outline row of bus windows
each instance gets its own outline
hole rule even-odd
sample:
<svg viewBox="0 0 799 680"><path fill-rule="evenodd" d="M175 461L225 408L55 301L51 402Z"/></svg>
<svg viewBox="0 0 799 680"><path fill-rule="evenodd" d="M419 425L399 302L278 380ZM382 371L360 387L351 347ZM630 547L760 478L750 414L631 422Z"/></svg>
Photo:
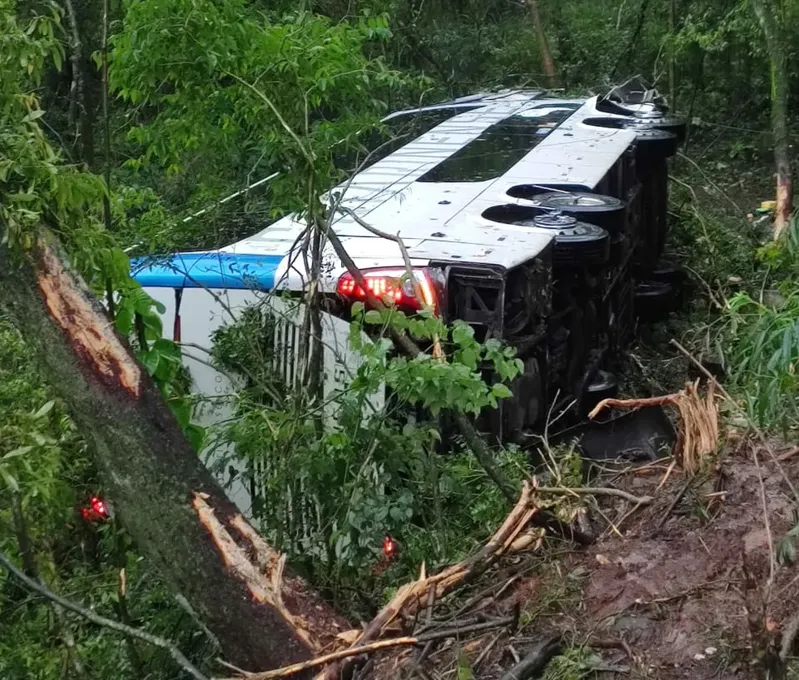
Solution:
<svg viewBox="0 0 799 680"><path fill-rule="evenodd" d="M476 138L420 177L417 181L434 183L455 182L477 182L499 178L531 151L553 130L571 116L580 104L540 104L488 127ZM465 107L461 106L422 111L395 118L389 121L386 127L387 136L375 134L366 147L373 149L367 160L358 170L363 170L458 114L473 110L480 106Z"/></svg>

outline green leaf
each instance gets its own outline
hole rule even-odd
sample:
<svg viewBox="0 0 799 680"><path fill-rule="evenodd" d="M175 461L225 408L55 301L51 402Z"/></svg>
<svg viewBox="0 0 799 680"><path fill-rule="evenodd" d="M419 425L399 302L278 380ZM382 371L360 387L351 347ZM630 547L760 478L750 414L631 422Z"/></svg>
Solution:
<svg viewBox="0 0 799 680"><path fill-rule="evenodd" d="M512 393L510 389L507 385L500 383L495 383L491 389L491 393L494 397L499 398L508 398L512 397Z"/></svg>
<svg viewBox="0 0 799 680"><path fill-rule="evenodd" d="M0 473L5 481L6 485L14 491L19 492L20 490L19 484L14 476L4 468L0 467Z"/></svg>
<svg viewBox="0 0 799 680"><path fill-rule="evenodd" d="M141 353L140 359L151 376L155 375L159 365L160 355L157 351L149 350Z"/></svg>
<svg viewBox="0 0 799 680"><path fill-rule="evenodd" d="M33 418L34 420L38 420L42 419L49 414L52 410L55 404L54 400L51 400L46 403L34 413Z"/></svg>
<svg viewBox="0 0 799 680"><path fill-rule="evenodd" d="M370 310L364 315L363 319L365 323L373 324L377 325L383 322L381 313L376 310Z"/></svg>
<svg viewBox="0 0 799 680"><path fill-rule="evenodd" d="M121 306L116 311L116 315L114 322L117 329L123 336L129 336L133 327L133 323L134 313L130 306Z"/></svg>
<svg viewBox="0 0 799 680"><path fill-rule="evenodd" d="M777 553L777 560L782 565L786 565L793 564L796 559L796 548L792 539L788 537L784 537L778 544Z"/></svg>
<svg viewBox="0 0 799 680"><path fill-rule="evenodd" d="M42 117L45 113L45 111L41 109L35 109L23 118L23 122L32 122Z"/></svg>
<svg viewBox="0 0 799 680"><path fill-rule="evenodd" d="M24 455L31 451L36 447L28 445L19 447L5 454L2 458L4 460Z"/></svg>
<svg viewBox="0 0 799 680"><path fill-rule="evenodd" d="M458 659L457 674L457 680L475 680L475 676L470 663L467 657L461 654Z"/></svg>

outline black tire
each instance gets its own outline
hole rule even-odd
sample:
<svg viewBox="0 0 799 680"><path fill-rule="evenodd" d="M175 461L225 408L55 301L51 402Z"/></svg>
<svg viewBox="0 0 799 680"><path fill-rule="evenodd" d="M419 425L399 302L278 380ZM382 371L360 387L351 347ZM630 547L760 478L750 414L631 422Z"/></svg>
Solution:
<svg viewBox="0 0 799 680"><path fill-rule="evenodd" d="M510 204L493 206L482 213L483 218L496 222L521 226L553 232L556 241L553 256L554 267L603 266L609 261L611 237L608 231L594 224L578 221L575 217L558 213L542 212L539 207Z"/></svg>
<svg viewBox="0 0 799 680"><path fill-rule="evenodd" d="M586 192L552 192L540 194L532 199L535 205L543 211L558 211L576 218L581 221L599 226L613 235L624 232L626 225L626 203L618 198Z"/></svg>
<svg viewBox="0 0 799 680"><path fill-rule="evenodd" d="M652 281L663 282L670 284L676 289L684 284L687 277L684 269L678 264L666 259L661 259L653 269L649 277Z"/></svg>
<svg viewBox="0 0 799 680"><path fill-rule="evenodd" d="M617 397L619 392L619 384L617 378L613 373L602 370L598 370L595 376L585 387L581 403L582 411L584 416L588 414L598 403L604 399Z"/></svg>
<svg viewBox="0 0 799 680"><path fill-rule="evenodd" d="M555 232L555 246L553 254L553 265L556 269L561 268L586 267L601 267L609 262L610 254L610 234L604 229L592 224L577 221L573 216L557 213L537 215L533 220L532 227Z"/></svg>
<svg viewBox="0 0 799 680"><path fill-rule="evenodd" d="M653 157L670 157L676 153L678 146L678 138L676 134L659 128L640 119L628 118L595 117L584 119L583 123L587 125L612 129L626 129L636 131L636 142L637 156L642 160Z"/></svg>
<svg viewBox="0 0 799 680"><path fill-rule="evenodd" d="M676 134L662 130L653 128L633 126L626 128L636 130L636 143L637 157L645 161L651 158L667 158L676 154L678 147L678 140Z"/></svg>
<svg viewBox="0 0 799 680"><path fill-rule="evenodd" d="M686 120L665 115L661 112L655 111L637 112L632 115L634 119L654 128L673 134L677 137L678 145L682 145L685 141L687 134L688 125Z"/></svg>
<svg viewBox="0 0 799 680"><path fill-rule="evenodd" d="M662 321L676 308L676 298L674 289L670 283L647 280L638 283L635 290L635 309L636 315L640 320L648 322Z"/></svg>

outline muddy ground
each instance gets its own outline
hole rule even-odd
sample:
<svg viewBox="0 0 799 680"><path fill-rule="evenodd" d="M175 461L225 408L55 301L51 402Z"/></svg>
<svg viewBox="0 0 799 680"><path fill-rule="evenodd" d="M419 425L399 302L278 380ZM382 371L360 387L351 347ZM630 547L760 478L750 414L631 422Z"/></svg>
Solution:
<svg viewBox="0 0 799 680"><path fill-rule="evenodd" d="M794 513L799 503L791 484L799 482L799 455L785 457L786 447L770 446L770 452L748 440L731 439L716 459L706 461L704 470L691 479L676 468L663 483L670 460L606 472L591 485L605 485L654 499L634 511L632 502L611 496L586 497L592 525L600 535L593 545L582 548L548 539L541 548L502 561L465 592L443 605L450 613L469 605L452 620L477 620L521 612L515 633L500 629L431 646L418 666L419 651L405 652L376 664L382 677L458 678L500 678L542 640L554 634L563 634L561 653L534 677L569 680L586 677L715 680L756 678L763 667L758 661L767 645L778 651L782 632L799 607L799 566L792 564L789 532L797 523ZM768 509L768 526L763 511L764 501Z"/></svg>

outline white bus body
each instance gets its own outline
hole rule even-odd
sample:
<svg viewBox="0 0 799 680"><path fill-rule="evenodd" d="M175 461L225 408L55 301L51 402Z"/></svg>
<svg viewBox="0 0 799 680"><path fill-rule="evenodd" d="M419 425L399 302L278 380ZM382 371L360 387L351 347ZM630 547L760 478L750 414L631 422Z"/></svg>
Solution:
<svg viewBox="0 0 799 680"><path fill-rule="evenodd" d="M378 230L401 236L415 271L437 263L472 265L494 272L508 272L545 254L554 241L553 231L493 221L482 215L487 209L501 204L529 206L530 200L511 196L516 186L567 186L593 193L635 143L638 134L633 129L602 127L585 122L589 119L623 117L597 108L598 97L583 100L546 98L536 91L512 91L471 97L421 111L442 111L442 122L365 169L330 194L345 191L341 205ZM236 318L238 312L247 305L266 304L277 314L275 371L290 385L296 381L298 337L303 314L302 306L289 305L276 294L283 292L300 295L310 278L296 245L306 226L302 220L288 215L249 237L213 252L176 254L165 260L137 260L133 272L147 293L164 305L164 335L170 336L179 299L180 327L186 365L190 371L196 391L210 399L196 414L200 424L211 425L234 418L234 387L229 378L210 366L201 348L209 348L213 331ZM348 214L340 214L331 226L360 270L405 267L398 244L372 234ZM343 319L323 313L324 389L326 399L345 386L359 365L359 355L348 348L349 323ZM320 291L334 296L346 269L328 242L324 247ZM248 491L241 484L230 491L234 501L246 510L249 505ZM389 120L419 115L417 110L395 113ZM375 395L374 407L381 408L383 395Z"/></svg>

